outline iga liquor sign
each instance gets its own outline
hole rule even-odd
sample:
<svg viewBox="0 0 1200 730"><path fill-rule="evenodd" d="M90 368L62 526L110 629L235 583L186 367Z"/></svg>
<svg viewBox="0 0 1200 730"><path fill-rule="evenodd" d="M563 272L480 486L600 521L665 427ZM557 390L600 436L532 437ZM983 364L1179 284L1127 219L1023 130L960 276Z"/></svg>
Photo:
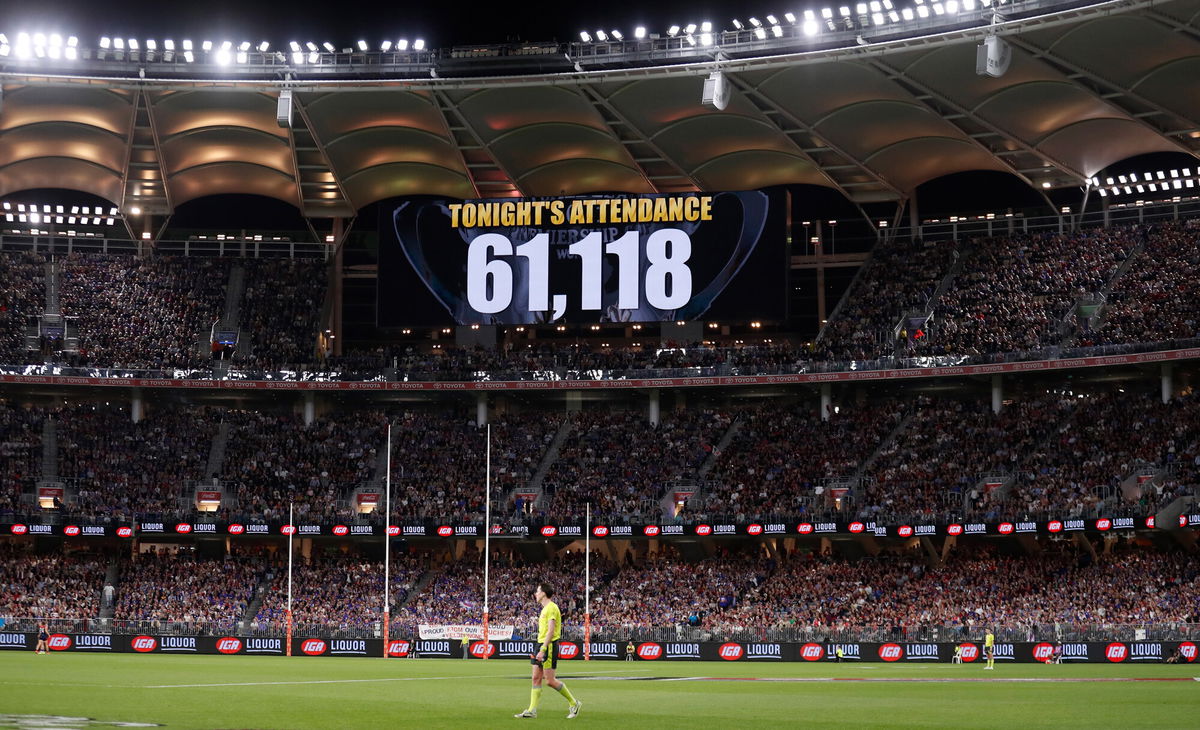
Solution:
<svg viewBox="0 0 1200 730"><path fill-rule="evenodd" d="M517 324L678 321L704 317L779 318L785 313L784 212L782 200L761 191L707 194L591 196L505 200L410 200L382 213L377 323L387 326L422 324Z"/></svg>

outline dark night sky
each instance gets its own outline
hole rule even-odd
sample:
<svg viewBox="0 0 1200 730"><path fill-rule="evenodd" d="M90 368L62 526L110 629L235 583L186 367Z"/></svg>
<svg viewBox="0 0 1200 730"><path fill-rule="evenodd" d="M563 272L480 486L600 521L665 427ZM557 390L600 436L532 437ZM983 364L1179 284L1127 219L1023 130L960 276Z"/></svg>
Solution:
<svg viewBox="0 0 1200 730"><path fill-rule="evenodd" d="M174 3L142 0L115 0L108 2L69 0L11 0L0 4L0 31L10 34L22 30L76 34L83 45L94 45L101 35L148 38L182 37L257 41L263 38L277 45L293 40L330 41L339 47L348 46L361 37L375 45L384 38L423 37L433 47L504 41L510 39L566 41L577 38L581 29L616 28L628 34L640 23L651 32L664 32L669 25L710 20L720 28L730 27L730 19L755 14L778 13L822 5L784 0L742 3L731 0L655 0L625 5L564 2L425 2L420 4L306 1L276 2L222 0Z"/></svg>

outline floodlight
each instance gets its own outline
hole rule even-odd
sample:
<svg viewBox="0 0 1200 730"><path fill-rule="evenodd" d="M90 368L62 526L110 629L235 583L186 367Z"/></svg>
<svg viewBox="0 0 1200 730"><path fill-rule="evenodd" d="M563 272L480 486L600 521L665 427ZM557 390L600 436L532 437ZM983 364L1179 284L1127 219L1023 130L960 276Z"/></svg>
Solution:
<svg viewBox="0 0 1200 730"><path fill-rule="evenodd" d="M796 24L796 17L792 12L788 12L784 14L785 21L791 24ZM811 16L811 11L807 11L810 18Z"/></svg>
<svg viewBox="0 0 1200 730"><path fill-rule="evenodd" d="M646 35L646 30L643 26L639 26L635 28L634 37L639 40L644 39Z"/></svg>
<svg viewBox="0 0 1200 730"><path fill-rule="evenodd" d="M615 40L619 41L623 41L623 34L618 30L613 30L609 33Z"/></svg>
<svg viewBox="0 0 1200 730"><path fill-rule="evenodd" d="M914 11L910 8L904 8L901 12L902 17L906 21L912 21L914 18Z"/></svg>
<svg viewBox="0 0 1200 730"><path fill-rule="evenodd" d="M398 51L404 51L408 49L409 45L409 41L406 39L402 39L397 42L396 46Z"/></svg>
<svg viewBox="0 0 1200 730"><path fill-rule="evenodd" d="M690 23L685 27L684 32L689 35L694 34L697 28L696 24Z"/></svg>
<svg viewBox="0 0 1200 730"><path fill-rule="evenodd" d="M929 11L927 7L923 5L917 6L917 15L923 19L929 17Z"/></svg>
<svg viewBox="0 0 1200 730"><path fill-rule="evenodd" d="M357 43L359 50L365 52L368 50L368 43L364 40L359 40Z"/></svg>
<svg viewBox="0 0 1200 730"><path fill-rule="evenodd" d="M596 37L598 41L603 42L607 40L607 34L602 30L597 30L596 33Z"/></svg>
<svg viewBox="0 0 1200 730"><path fill-rule="evenodd" d="M699 37L700 43L701 45L706 47L712 45L712 33L701 33Z"/></svg>
<svg viewBox="0 0 1200 730"><path fill-rule="evenodd" d="M390 40L386 40L381 43L380 50L383 52L387 52L391 49L392 43Z"/></svg>
<svg viewBox="0 0 1200 730"><path fill-rule="evenodd" d="M766 17L767 22L772 25L778 25L778 21L776 17L772 14L768 14Z"/></svg>
<svg viewBox="0 0 1200 730"><path fill-rule="evenodd" d="M232 59L230 51L222 48L215 53L215 60L218 65L227 65L231 63Z"/></svg>
<svg viewBox="0 0 1200 730"><path fill-rule="evenodd" d="M750 24L756 28L761 27L762 23L755 17L750 17L749 20Z"/></svg>
<svg viewBox="0 0 1200 730"><path fill-rule="evenodd" d="M302 52L296 51L291 54L292 62L293 64L300 65L304 63L305 57Z"/></svg>
<svg viewBox="0 0 1200 730"><path fill-rule="evenodd" d="M116 36L113 40L113 47L118 50L124 50L125 46L125 40Z"/></svg>
<svg viewBox="0 0 1200 730"><path fill-rule="evenodd" d="M320 58L319 53L315 52L310 52L308 56L308 62L311 64L315 64L319 62Z"/></svg>
<svg viewBox="0 0 1200 730"><path fill-rule="evenodd" d="M261 53L265 53L269 51L270 45L268 41L263 41L258 45L257 50Z"/></svg>
<svg viewBox="0 0 1200 730"><path fill-rule="evenodd" d="M772 27L772 33L774 37L778 38L782 37L782 30L781 26L776 25Z"/></svg>
<svg viewBox="0 0 1200 730"><path fill-rule="evenodd" d="M152 51L157 50L157 41L153 39L146 40L146 46L147 50Z"/></svg>
<svg viewBox="0 0 1200 730"><path fill-rule="evenodd" d="M671 25L668 30L667 33L669 37L675 37L679 32L681 28L677 25Z"/></svg>
<svg viewBox="0 0 1200 730"><path fill-rule="evenodd" d="M194 63L194 56L192 50L188 50L184 52L184 58L186 63Z"/></svg>
<svg viewBox="0 0 1200 730"><path fill-rule="evenodd" d="M244 64L248 62L248 53L244 51L238 51L236 55L236 62L240 64Z"/></svg>
<svg viewBox="0 0 1200 730"><path fill-rule="evenodd" d="M204 40L201 45L202 50L207 53L211 51L213 47L213 43L209 40Z"/></svg>
<svg viewBox="0 0 1200 730"><path fill-rule="evenodd" d="M686 40L690 46L695 46L697 42L695 35L686 35Z"/></svg>
<svg viewBox="0 0 1200 730"><path fill-rule="evenodd" d="M330 42L326 41L322 45L325 50L330 53L335 53L335 48Z"/></svg>
<svg viewBox="0 0 1200 730"><path fill-rule="evenodd" d="M703 21L700 26L701 32L706 33L710 33L712 30L712 23L709 21Z"/></svg>
<svg viewBox="0 0 1200 730"><path fill-rule="evenodd" d="M193 46L192 41L185 38L182 42L182 46L183 50L188 51L193 51Z"/></svg>
<svg viewBox="0 0 1200 730"><path fill-rule="evenodd" d="M128 39L127 43L129 49L134 51L139 50L139 44L137 39Z"/></svg>
<svg viewBox="0 0 1200 730"><path fill-rule="evenodd" d="M742 22L737 19L733 19L732 22L733 27L737 30L742 30L744 26Z"/></svg>
<svg viewBox="0 0 1200 730"><path fill-rule="evenodd" d="M1179 171L1180 170L1174 169L1170 171L1170 175L1174 178L1179 177ZM1159 172L1160 176L1162 175L1161 171L1160 173Z"/></svg>
<svg viewBox="0 0 1200 730"><path fill-rule="evenodd" d="M318 49L314 42L309 41L305 43L305 47L311 52L316 52Z"/></svg>
<svg viewBox="0 0 1200 730"><path fill-rule="evenodd" d="M413 43L413 50L418 51L422 51L425 47L425 41L422 39L416 39Z"/></svg>
<svg viewBox="0 0 1200 730"><path fill-rule="evenodd" d="M765 40L766 36L766 30L760 26L755 29L754 34L757 39L761 40Z"/></svg>
<svg viewBox="0 0 1200 730"><path fill-rule="evenodd" d="M821 12L823 18L827 19L832 19L833 15L833 10L830 8L824 8Z"/></svg>
<svg viewBox="0 0 1200 730"><path fill-rule="evenodd" d="M803 33L807 36L817 35L818 29L817 23L813 20L805 20L802 26Z"/></svg>

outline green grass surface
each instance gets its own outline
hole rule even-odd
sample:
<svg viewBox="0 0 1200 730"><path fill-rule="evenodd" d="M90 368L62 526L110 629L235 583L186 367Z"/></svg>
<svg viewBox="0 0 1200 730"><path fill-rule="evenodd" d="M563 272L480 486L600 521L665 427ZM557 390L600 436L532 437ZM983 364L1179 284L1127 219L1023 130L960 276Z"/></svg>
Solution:
<svg viewBox="0 0 1200 730"><path fill-rule="evenodd" d="M49 654L0 652L0 716L33 714L87 717L103 721L155 723L171 728L447 728L531 725L538 726L673 728L723 727L982 728L1096 727L1115 728L1200 728L1200 681L1200 665L998 665L995 671L983 671L981 663L966 665L674 663L569 662L559 672L585 707L578 719L566 721L566 700L547 688L537 720L515 720L510 715L524 708L529 698L528 663L506 660L487 661L279 657ZM972 679L980 682L860 682L632 681L617 677L704 677ZM1117 678L1121 677L1186 678L1190 681L1146 682L1004 682L1014 678ZM0 727L20 726L11 717L0 717Z"/></svg>

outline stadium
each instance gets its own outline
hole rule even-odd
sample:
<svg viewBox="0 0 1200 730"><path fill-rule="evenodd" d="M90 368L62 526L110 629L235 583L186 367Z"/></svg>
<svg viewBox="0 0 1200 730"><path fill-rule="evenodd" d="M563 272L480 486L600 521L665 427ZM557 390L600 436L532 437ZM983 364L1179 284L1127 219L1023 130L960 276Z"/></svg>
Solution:
<svg viewBox="0 0 1200 730"><path fill-rule="evenodd" d="M503 23L445 15L438 37L398 33L349 10L303 7L311 29L288 36L283 21L206 34L199 16L162 17L133 35L134 19L0 16L0 727L484 727L503 723L808 724L826 727L1195 726L1200 609L1200 81L1200 0L874 0L843 5L676 7L566 27L527 11Z"/></svg>

